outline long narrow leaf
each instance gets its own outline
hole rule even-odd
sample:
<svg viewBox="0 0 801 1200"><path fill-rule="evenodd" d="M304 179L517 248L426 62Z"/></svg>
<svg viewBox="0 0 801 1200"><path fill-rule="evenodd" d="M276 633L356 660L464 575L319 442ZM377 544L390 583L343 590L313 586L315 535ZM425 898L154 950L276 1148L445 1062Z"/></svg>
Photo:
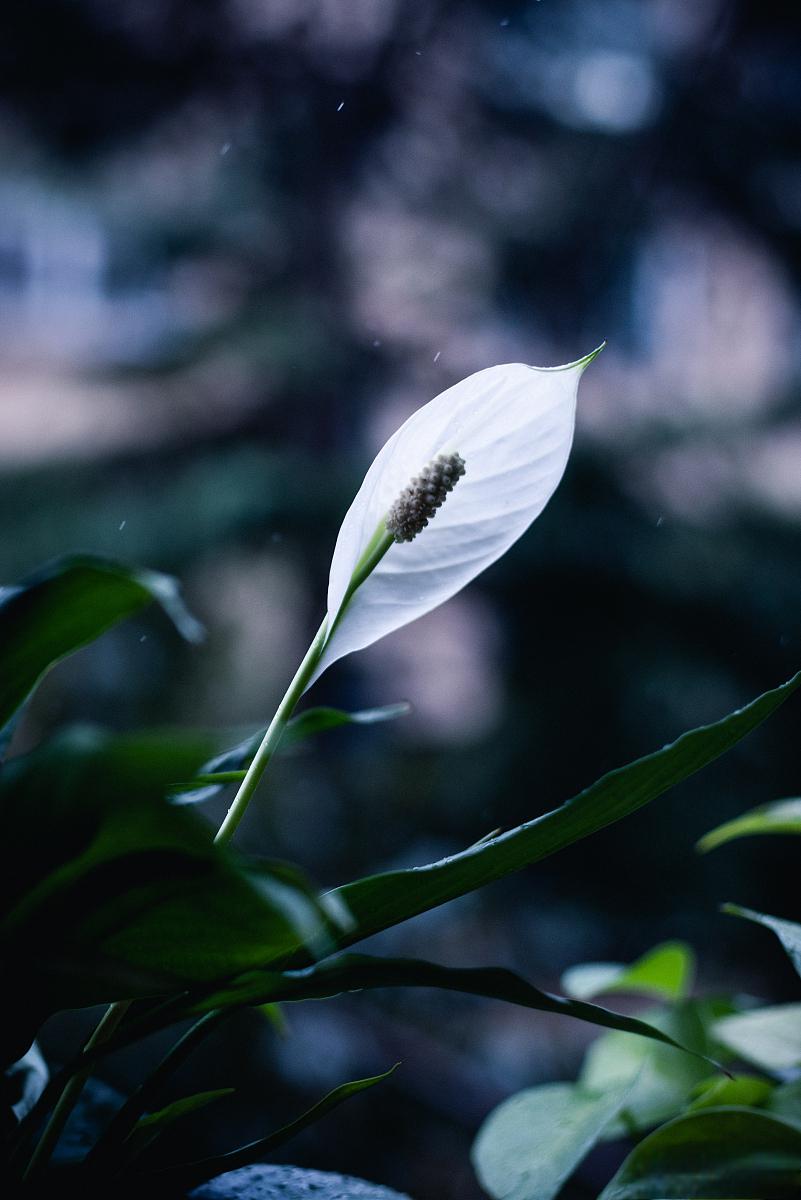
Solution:
<svg viewBox="0 0 801 1200"><path fill-rule="evenodd" d="M530 1009L568 1016L605 1028L636 1034L681 1050L687 1048L666 1033L637 1018L623 1015L594 1004L555 995L542 991L509 970L501 968L453 968L414 959L386 959L352 954L300 971L266 971L250 972L222 987L198 997L187 996L168 1003L141 1022L122 1029L117 1037L106 1044L108 1050L176 1021L213 1011L278 1002L328 998L345 992L393 987L424 987L460 992L513 1003ZM693 1056L711 1060L688 1049Z"/></svg>
<svg viewBox="0 0 801 1200"><path fill-rule="evenodd" d="M342 886L333 893L344 901L354 920L354 927L339 940L343 948L540 860L636 811L726 752L769 717L801 684L801 671L793 678L715 723L685 733L670 745L609 773L557 809L433 864L375 875Z"/></svg>
<svg viewBox="0 0 801 1200"><path fill-rule="evenodd" d="M696 849L701 852L707 852L733 840L748 836L763 835L801 835L801 798L789 798L756 807L727 822L720 825L706 834L698 841Z"/></svg>
<svg viewBox="0 0 801 1200"><path fill-rule="evenodd" d="M775 917L744 907L729 903L722 907L723 912L746 919L761 925L772 931L777 937L786 951L797 973L801 976L801 927L798 923Z"/></svg>
<svg viewBox="0 0 801 1200"><path fill-rule="evenodd" d="M176 1166L156 1173L149 1177L160 1184L165 1183L177 1195L182 1195L189 1190L218 1175L257 1162L300 1132L326 1115L349 1098L382 1082L393 1074L399 1063L385 1072L375 1076L342 1084L333 1090L300 1116L265 1138L259 1139L231 1152Z"/></svg>

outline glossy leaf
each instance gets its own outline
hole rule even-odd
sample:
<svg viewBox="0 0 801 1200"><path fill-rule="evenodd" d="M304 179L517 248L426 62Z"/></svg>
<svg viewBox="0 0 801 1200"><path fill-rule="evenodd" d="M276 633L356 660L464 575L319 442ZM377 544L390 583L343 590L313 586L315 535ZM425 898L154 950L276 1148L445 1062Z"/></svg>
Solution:
<svg viewBox="0 0 801 1200"><path fill-rule="evenodd" d="M543 992L512 972L501 968L450 968L416 959L388 959L359 955L345 955L301 971L253 971L199 996L189 996L172 1001L109 1044L115 1046L134 1036L140 1036L171 1023L211 1011L276 1002L324 998L350 991L391 987L430 987L498 999L532 1009L569 1016L601 1027L635 1034L670 1047L670 1053L689 1048L692 1055L696 1050L667 1032L637 1018L619 1014L599 1006ZM709 1058L699 1060L697 1074L707 1075Z"/></svg>
<svg viewBox="0 0 801 1200"><path fill-rule="evenodd" d="M94 640L118 622L135 614L154 601L159 602L185 638L196 642L202 635L202 628L188 612L180 597L177 581L168 576L88 556L58 560L16 586L0 589L0 731L5 726L45 673L60 660Z"/></svg>
<svg viewBox="0 0 801 1200"><path fill-rule="evenodd" d="M702 852L706 852L735 839L748 836L772 834L801 834L801 797L777 801L757 807L717 827L701 838L697 844L697 849Z"/></svg>
<svg viewBox="0 0 801 1200"><path fill-rule="evenodd" d="M720 756L763 722L800 686L801 672L787 682L713 724L688 732L663 749L611 772L559 808L444 859L426 866L388 872L343 885L333 893L345 902L354 919L353 929L340 938L340 945L348 945L480 887L542 859L632 813Z"/></svg>
<svg viewBox="0 0 801 1200"><path fill-rule="evenodd" d="M801 926L797 923L767 915L747 908L732 904L726 904L722 910L728 914L741 917L762 925L775 933L788 955L797 973L801 976Z"/></svg>
<svg viewBox="0 0 801 1200"><path fill-rule="evenodd" d="M600 963L583 964L569 969L563 976L562 983L568 994L581 999L588 999L598 995L620 992L654 997L668 1001L686 998L691 987L694 971L694 955L689 946L681 942L667 942L656 947L628 966L622 964Z"/></svg>
<svg viewBox="0 0 801 1200"><path fill-rule="evenodd" d="M578 381L597 351L574 363L547 370L516 363L490 367L462 380L413 413L378 453L343 521L332 558L328 591L327 641L311 682L341 656L364 647L443 603L505 553L542 511L562 478L572 444ZM353 574L392 506L404 490L438 455L456 453L464 460L466 470L426 528L410 541L393 544L372 572L344 605Z"/></svg>
<svg viewBox="0 0 801 1200"><path fill-rule="evenodd" d="M711 1108L680 1117L654 1132L636 1147L601 1195L600 1200L680 1200L725 1200L734 1196L744 1200L797 1200L801 1178L801 1128L757 1110L741 1108Z"/></svg>
<svg viewBox="0 0 801 1200"><path fill-rule="evenodd" d="M393 1074L399 1063L384 1073L338 1086L300 1116L273 1133L231 1152L174 1167L156 1173L150 1177L160 1185L166 1184L173 1194L181 1194L220 1174L260 1161L268 1154L326 1115L348 1099L383 1082Z"/></svg>
<svg viewBox="0 0 801 1200"><path fill-rule="evenodd" d="M702 1108L728 1106L761 1107L768 1101L775 1090L775 1085L764 1078L746 1074L739 1074L733 1078L722 1077L717 1075L701 1082L694 1090L694 1097L688 1107L688 1111L695 1111Z"/></svg>
<svg viewBox="0 0 801 1200"><path fill-rule="evenodd" d="M605 1128L621 1109L631 1084L599 1094L570 1083L552 1083L524 1090L510 1098L493 1111L482 1126L473 1147L471 1156L479 1181L486 1192L496 1200L553 1200L564 1183L597 1142Z"/></svg>
<svg viewBox="0 0 801 1200"><path fill-rule="evenodd" d="M196 781L189 781L174 792L174 801L182 804L204 802L220 792L228 784L241 781L245 777L246 769L264 737L265 730L261 729L202 765L198 772ZM369 725L395 719L408 713L412 707L404 702L352 712L326 707L309 709L292 718L288 723L279 747L281 752L316 734L347 725Z"/></svg>
<svg viewBox="0 0 801 1200"><path fill-rule="evenodd" d="M760 1008L726 1017L714 1024L715 1038L737 1056L769 1072L779 1072L789 1070L801 1065L801 1002Z"/></svg>

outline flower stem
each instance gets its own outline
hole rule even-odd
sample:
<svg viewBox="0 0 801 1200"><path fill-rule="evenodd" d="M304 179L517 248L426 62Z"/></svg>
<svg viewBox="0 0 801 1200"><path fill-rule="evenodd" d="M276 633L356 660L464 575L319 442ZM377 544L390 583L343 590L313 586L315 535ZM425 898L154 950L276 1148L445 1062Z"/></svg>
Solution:
<svg viewBox="0 0 801 1200"><path fill-rule="evenodd" d="M327 619L324 619L279 706L251 763L214 840L216 844L225 844L230 841L269 762L276 750L290 718L321 656L326 636Z"/></svg>
<svg viewBox="0 0 801 1200"><path fill-rule="evenodd" d="M327 616L323 621L287 690L239 787L232 803L214 839L215 844L227 844L233 836L270 760L275 752L296 706L304 692L322 655L326 641L356 590L364 581L384 556L394 540L382 520L356 565L338 613L329 631ZM29 1179L46 1165L88 1078L88 1071L78 1071L66 1084L27 1166L24 1179ZM129 1009L131 1001L117 1001L109 1007L85 1046L89 1050L109 1039Z"/></svg>
<svg viewBox="0 0 801 1200"><path fill-rule="evenodd" d="M356 565L338 613L329 631L327 616L323 621L279 706L251 763L215 838L216 844L225 844L230 841L269 762L276 750L295 708L320 660L326 641L356 590L376 567L395 540L382 521Z"/></svg>

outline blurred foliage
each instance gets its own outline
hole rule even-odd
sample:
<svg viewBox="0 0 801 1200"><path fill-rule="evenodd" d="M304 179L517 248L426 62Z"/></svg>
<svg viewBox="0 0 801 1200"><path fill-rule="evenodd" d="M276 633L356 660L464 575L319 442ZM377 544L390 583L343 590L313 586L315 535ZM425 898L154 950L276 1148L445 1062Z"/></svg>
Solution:
<svg viewBox="0 0 801 1200"><path fill-rule="evenodd" d="M175 0L110 6L95 0L9 0L0 50L0 343L7 366L0 388L0 579L7 584L64 551L119 557L179 576L210 632L203 647L181 646L166 622L148 616L115 631L49 676L16 732L14 750L31 748L50 727L80 719L128 729L145 723L258 727L269 715L323 611L328 560L340 519L376 446L409 410L470 371L494 361L563 362L609 338L580 417L577 447L560 492L524 540L440 617L335 669L313 697L350 710L406 697L418 714L394 726L347 730L279 763L243 836L250 848L298 860L324 883L428 860L558 804L601 774L789 677L800 663L801 520L797 334L801 269L801 24L784 4L732 0L348 1ZM447 962L486 961L485 947L543 983L583 957L634 959L658 938L689 938L711 978L747 990L768 979L778 1002L788 998L791 979L750 926L715 915L721 895L797 920L791 839L747 838L702 859L685 854L699 836L751 807L798 791L797 717L787 712L670 801L424 923L428 953ZM394 1078L362 1126L332 1117L331 1142L300 1145L316 1165L360 1169L419 1197L477 1196L465 1159L471 1129L503 1093L575 1067L579 1049L472 1004L430 999L400 1013L389 1000L374 1004L373 1047L401 1024L411 1060L436 1061L441 1089ZM294 1040L310 1046L305 1069L266 1040L259 1071L272 1069L304 1101L320 1091L320 1046L336 1042L344 1075L368 1074L385 1061L363 1049L346 1001L326 1026L299 1017ZM232 1123L265 1101L262 1074L230 1101ZM386 942L393 953L415 953L415 926ZM411 1129L411 1099L430 1115L426 1133ZM463 1056L468 1045L485 1063L480 1073ZM394 1135L380 1125L393 1103Z"/></svg>

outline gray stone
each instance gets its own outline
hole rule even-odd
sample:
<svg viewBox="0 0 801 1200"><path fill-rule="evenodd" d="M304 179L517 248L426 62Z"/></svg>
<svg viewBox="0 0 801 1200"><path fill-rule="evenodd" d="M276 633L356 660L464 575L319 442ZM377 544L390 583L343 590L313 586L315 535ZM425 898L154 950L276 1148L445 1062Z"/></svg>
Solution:
<svg viewBox="0 0 801 1200"><path fill-rule="evenodd" d="M202 1185L190 1194L190 1200L408 1200L408 1197L384 1187L354 1178L293 1167L259 1164L228 1172Z"/></svg>

